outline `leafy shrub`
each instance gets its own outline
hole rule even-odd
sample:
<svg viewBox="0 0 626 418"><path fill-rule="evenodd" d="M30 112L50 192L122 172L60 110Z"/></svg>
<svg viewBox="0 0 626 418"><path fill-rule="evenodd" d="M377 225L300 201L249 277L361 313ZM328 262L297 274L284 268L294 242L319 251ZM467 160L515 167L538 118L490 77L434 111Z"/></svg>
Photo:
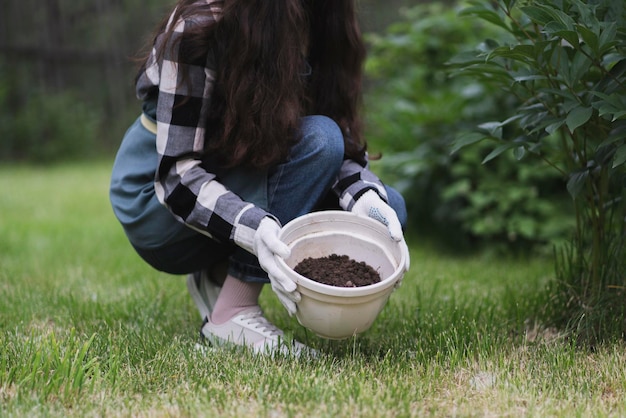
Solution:
<svg viewBox="0 0 626 418"><path fill-rule="evenodd" d="M480 124L478 131L459 140L458 147L485 140L491 143L492 151L487 159L495 158L511 149L523 165L542 159L566 180L575 216L576 228L570 243L557 254L557 284L554 290L555 303L551 304L552 316L575 326L585 340L594 340L614 331L626 335L626 154L626 10L622 1L596 0L585 3L579 0L517 2L513 0L482 1L473 1L464 14L482 18L505 30L509 36L486 41L478 51L460 56L455 61L460 73L482 81L506 92L515 99L515 104L494 121Z"/></svg>
<svg viewBox="0 0 626 418"><path fill-rule="evenodd" d="M41 93L15 98L15 91L11 89L10 84L0 77L0 123L0 135L2 142L0 149L0 158L4 160L20 160L44 163L77 158L95 154L100 120L96 112L83 104L70 92L45 95Z"/></svg>
<svg viewBox="0 0 626 418"><path fill-rule="evenodd" d="M480 145L451 154L452 146L459 133L466 131L481 121L497 118L513 109L516 100L500 88L476 79L450 78L447 62L462 51L472 49L485 38L502 36L503 31L486 25L478 19L460 19L457 10L436 3L421 5L405 10L403 21L392 24L384 35L369 35L370 53L366 68L369 82L366 98L367 120L371 153L382 151L383 157L376 165L387 181L392 181L405 195L412 223L421 229L434 228L433 233L450 237L449 243L475 244L476 240L500 243L516 248L562 239L573 224L560 176L538 161L520 167L513 152L481 165L492 149L487 145Z"/></svg>

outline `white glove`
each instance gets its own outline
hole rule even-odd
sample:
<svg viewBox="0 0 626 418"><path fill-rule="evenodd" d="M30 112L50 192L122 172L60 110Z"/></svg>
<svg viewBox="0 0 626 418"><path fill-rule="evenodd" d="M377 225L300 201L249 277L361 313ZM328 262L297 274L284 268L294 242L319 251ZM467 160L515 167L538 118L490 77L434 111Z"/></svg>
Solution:
<svg viewBox="0 0 626 418"><path fill-rule="evenodd" d="M410 268L410 253L406 242L403 238L402 243L404 253L405 251L406 256L405 271L408 271Z"/></svg>
<svg viewBox="0 0 626 418"><path fill-rule="evenodd" d="M351 210L355 214L374 219L388 227L391 239L397 242L401 241L403 238L402 228L396 213L388 204L384 202L374 190L368 190L356 201Z"/></svg>
<svg viewBox="0 0 626 418"><path fill-rule="evenodd" d="M402 250L405 254L406 259L405 266L405 272L409 271L410 265L410 255L408 247L405 240L403 238L400 242L402 249ZM402 283L404 275L404 273L399 280L398 280L394 286L394 290L395 289L399 288Z"/></svg>
<svg viewBox="0 0 626 418"><path fill-rule="evenodd" d="M270 217L265 217L260 223L255 233L253 246L255 254L259 261L260 266L267 272L271 283L272 289L276 294L278 298L291 316L297 311L296 303L300 301L301 295L296 290L296 283L287 276L278 266L273 255L277 255L282 258L287 258L290 254L290 249L286 244L279 240L278 235L281 229L279 224Z"/></svg>

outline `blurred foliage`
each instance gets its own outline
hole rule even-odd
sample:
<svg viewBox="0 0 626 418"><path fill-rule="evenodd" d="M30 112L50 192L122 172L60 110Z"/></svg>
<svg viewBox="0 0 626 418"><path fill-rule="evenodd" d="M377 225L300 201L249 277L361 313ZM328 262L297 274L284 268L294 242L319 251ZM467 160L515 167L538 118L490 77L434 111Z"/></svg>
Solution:
<svg viewBox="0 0 626 418"><path fill-rule="evenodd" d="M37 95L22 98L23 102L19 112L0 112L0 136L3 140L0 144L0 155L44 164L56 161L62 157L66 159L74 159L92 154L96 148L96 142L100 121L97 113L82 105L70 91L47 96ZM11 109L11 88L6 85L7 79L0 76L0 109Z"/></svg>
<svg viewBox="0 0 626 418"><path fill-rule="evenodd" d="M143 3L136 0L96 0L88 2L23 0L4 5L0 20L0 131L3 140L0 149L0 160L25 160L39 163L82 158L110 154L116 149L125 129L140 110L134 95L133 81L136 64L132 58L146 44L156 23L161 19L169 1Z"/></svg>
<svg viewBox="0 0 626 418"><path fill-rule="evenodd" d="M153 30L174 4L176 0L158 0L149 2L134 0L92 0L85 2L66 0L23 0L4 3L0 19L0 86L2 98L0 102L0 130L2 137L0 148L0 160L56 161L112 154L116 149L126 128L138 114L141 108L134 95L134 79L138 55L150 42ZM380 31L396 18L400 8L425 1L421 0L361 0L358 5L364 31Z"/></svg>
<svg viewBox="0 0 626 418"><path fill-rule="evenodd" d="M548 250L555 241L564 239L574 224L564 187L564 179L539 160L516 164L517 155L511 151L485 164L480 164L492 150L488 143L450 153L460 132L466 132L482 121L495 119L514 110L515 98L501 88L478 79L450 77L448 62L461 52L470 50L487 38L502 36L502 32L476 19L460 18L456 9L438 4L428 4L406 9L402 20L391 25L383 35L369 35L370 53L366 68L370 84L366 98L366 112L371 154L383 153L382 159L374 164L383 177L401 190L406 198L413 227L443 238L446 244L461 247L472 247L483 242L501 244L498 248Z"/></svg>

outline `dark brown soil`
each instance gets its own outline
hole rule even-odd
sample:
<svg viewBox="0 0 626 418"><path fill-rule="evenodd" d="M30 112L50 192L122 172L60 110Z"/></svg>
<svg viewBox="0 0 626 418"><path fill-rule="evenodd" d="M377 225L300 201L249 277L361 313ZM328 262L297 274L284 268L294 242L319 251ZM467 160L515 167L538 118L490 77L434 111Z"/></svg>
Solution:
<svg viewBox="0 0 626 418"><path fill-rule="evenodd" d="M350 258L346 255L331 254L330 256L318 258L309 257L301 261L294 269L299 274L317 282L333 286L342 287L358 287L365 286L380 282L381 278L378 272L364 262L358 262Z"/></svg>

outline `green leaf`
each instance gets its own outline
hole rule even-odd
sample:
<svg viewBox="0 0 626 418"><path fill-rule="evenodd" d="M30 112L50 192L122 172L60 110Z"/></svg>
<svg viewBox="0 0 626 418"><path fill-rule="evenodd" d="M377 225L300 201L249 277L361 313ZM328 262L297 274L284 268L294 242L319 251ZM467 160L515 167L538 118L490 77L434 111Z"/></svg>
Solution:
<svg viewBox="0 0 626 418"><path fill-rule="evenodd" d="M479 125L479 129L480 128L486 131L491 137L499 139L502 139L502 123L500 122L487 122Z"/></svg>
<svg viewBox="0 0 626 418"><path fill-rule="evenodd" d="M520 146L514 149L514 156L518 161L522 160L525 155L526 151L525 147L524 146Z"/></svg>
<svg viewBox="0 0 626 418"><path fill-rule="evenodd" d="M515 76L514 79L516 82L535 81L540 81L545 80L548 78L546 76L542 75L522 75L518 76Z"/></svg>
<svg viewBox="0 0 626 418"><path fill-rule="evenodd" d="M593 112L593 108L587 107L579 106L570 111L566 119L566 123L569 130L573 132L579 127L585 124L591 117Z"/></svg>
<svg viewBox="0 0 626 418"><path fill-rule="evenodd" d="M504 0L504 4L506 5L506 10L510 10L515 6L516 0Z"/></svg>
<svg viewBox="0 0 626 418"><path fill-rule="evenodd" d="M482 164L485 164L498 156L504 152L508 150L517 146L517 144L512 142L508 143L506 143L497 147L493 150L483 159Z"/></svg>
<svg viewBox="0 0 626 418"><path fill-rule="evenodd" d="M508 31L510 30L506 23L500 15L493 10L487 8L481 5L470 7L464 9L459 12L459 16L475 16L505 29Z"/></svg>
<svg viewBox="0 0 626 418"><path fill-rule="evenodd" d="M604 54L616 44L616 33L617 31L615 22L611 22L601 33L599 39L599 53Z"/></svg>
<svg viewBox="0 0 626 418"><path fill-rule="evenodd" d="M533 45L517 45L512 48L505 46L497 48L491 52L492 56L497 56L523 62L524 63L534 62L535 51Z"/></svg>
<svg viewBox="0 0 626 418"><path fill-rule="evenodd" d="M573 31L575 26L575 21L567 14L561 10L554 8L549 8L549 12L552 16L555 22L558 22L564 29L569 31Z"/></svg>
<svg viewBox="0 0 626 418"><path fill-rule="evenodd" d="M577 96L572 93L571 91L563 89L543 88L539 90L541 93L550 94L560 97L565 101L577 101Z"/></svg>
<svg viewBox="0 0 626 418"><path fill-rule="evenodd" d="M534 23L541 25L545 25L553 20L551 16L545 9L535 6L528 6L520 8L522 12L528 16Z"/></svg>
<svg viewBox="0 0 626 418"><path fill-rule="evenodd" d="M613 100L610 95L607 94L600 91L596 91L594 90L590 92L590 93L600 98L604 101L610 102Z"/></svg>
<svg viewBox="0 0 626 418"><path fill-rule="evenodd" d="M626 111L624 107L620 107L618 108L614 106L610 103L602 102L592 102L594 108L598 109L598 116L603 117L608 116L611 118L611 122L614 122L619 119L623 119L626 114Z"/></svg>
<svg viewBox="0 0 626 418"><path fill-rule="evenodd" d="M613 162L612 168L616 168L621 165L623 165L626 161L626 144L621 144L616 151Z"/></svg>
<svg viewBox="0 0 626 418"><path fill-rule="evenodd" d="M575 54L571 64L570 71L570 79L575 83L585 78L585 75L588 74L591 63L589 59L586 54L579 50Z"/></svg>
<svg viewBox="0 0 626 418"><path fill-rule="evenodd" d="M485 62L485 59L478 56L476 51L464 51L457 54L451 58L446 62L446 65L461 65L466 66L472 64L481 64Z"/></svg>
<svg viewBox="0 0 626 418"><path fill-rule="evenodd" d="M626 56L617 54L605 55L603 61L603 66L610 69L608 75L604 76L602 80L597 85L595 89L609 92L618 91L622 89L619 84L621 79L626 75Z"/></svg>
<svg viewBox="0 0 626 418"><path fill-rule="evenodd" d="M480 79L496 80L502 83L507 84L512 81L511 75L504 69L499 66L492 63L485 63L487 64L474 65L464 68L458 70L455 74L458 75L470 76L474 76Z"/></svg>
<svg viewBox="0 0 626 418"><path fill-rule="evenodd" d="M578 196L583 189L589 175L588 169L583 171L574 173L571 174L566 186L569 194L574 198Z"/></svg>
<svg viewBox="0 0 626 418"><path fill-rule="evenodd" d="M571 65L570 58L568 52L565 47L560 45L554 49L556 53L553 57L553 59L556 59L555 66L558 70L558 76L562 77L566 84L569 89L579 80L572 80L570 71Z"/></svg>
<svg viewBox="0 0 626 418"><path fill-rule="evenodd" d="M457 151L466 146L471 145L486 139L486 137L484 134L476 132L468 132L470 133L465 133L458 136L458 138L454 142L452 148L450 152L452 154L456 153Z"/></svg>
<svg viewBox="0 0 626 418"><path fill-rule="evenodd" d="M485 39L478 47L478 51L479 50L483 52L489 52L500 46L500 42L496 39L488 38L489 39Z"/></svg>
<svg viewBox="0 0 626 418"><path fill-rule="evenodd" d="M607 136L602 142L599 146L604 146L606 145L624 141L626 138L626 122L616 126L616 129ZM624 145L619 145L622 146Z"/></svg>
<svg viewBox="0 0 626 418"><path fill-rule="evenodd" d="M565 122L565 120L559 120L557 121L552 123L547 126L546 126L545 130L548 134L552 134L562 127Z"/></svg>
<svg viewBox="0 0 626 418"><path fill-rule="evenodd" d="M573 97L564 100L561 106L563 111L566 115L573 109L579 106L580 106L580 102Z"/></svg>
<svg viewBox="0 0 626 418"><path fill-rule="evenodd" d="M505 126L509 124L522 118L523 118L523 115L519 114L516 114L501 122L500 121L500 126Z"/></svg>
<svg viewBox="0 0 626 418"><path fill-rule="evenodd" d="M613 113L613 115L612 122L613 122L619 119L623 119L626 115L626 110L624 110L617 112Z"/></svg>
<svg viewBox="0 0 626 418"><path fill-rule="evenodd" d="M592 103L592 106L597 109L600 117L610 116L612 122L613 122L623 117L626 113L626 98L624 95L617 93L612 93L611 95L607 95L601 92L595 91L591 91L592 94L602 99Z"/></svg>
<svg viewBox="0 0 626 418"><path fill-rule="evenodd" d="M591 7L585 2L578 0L570 0L578 14L577 21L586 27L591 28L591 31L595 33L599 33L599 23L595 15L595 7Z"/></svg>
<svg viewBox="0 0 626 418"><path fill-rule="evenodd" d="M545 135L545 128L551 124L548 118L548 113L545 112L540 114L534 115L530 115L521 122L520 125L526 132L526 134L530 137L537 139L543 138Z"/></svg>
<svg viewBox="0 0 626 418"><path fill-rule="evenodd" d="M579 48L579 39L578 34L576 31L572 30L559 30L554 32L554 35L558 36L565 40L566 41L572 46L575 48Z"/></svg>
<svg viewBox="0 0 626 418"><path fill-rule="evenodd" d="M597 34L588 28L581 25L576 25L579 33L584 43L591 49L595 56L597 56L599 52L599 40Z"/></svg>
<svg viewBox="0 0 626 418"><path fill-rule="evenodd" d="M545 27L549 26L551 31L566 30L573 30L575 22L572 18L562 11L545 5L541 5L539 6L527 6L521 8L522 12L528 16L533 22Z"/></svg>

